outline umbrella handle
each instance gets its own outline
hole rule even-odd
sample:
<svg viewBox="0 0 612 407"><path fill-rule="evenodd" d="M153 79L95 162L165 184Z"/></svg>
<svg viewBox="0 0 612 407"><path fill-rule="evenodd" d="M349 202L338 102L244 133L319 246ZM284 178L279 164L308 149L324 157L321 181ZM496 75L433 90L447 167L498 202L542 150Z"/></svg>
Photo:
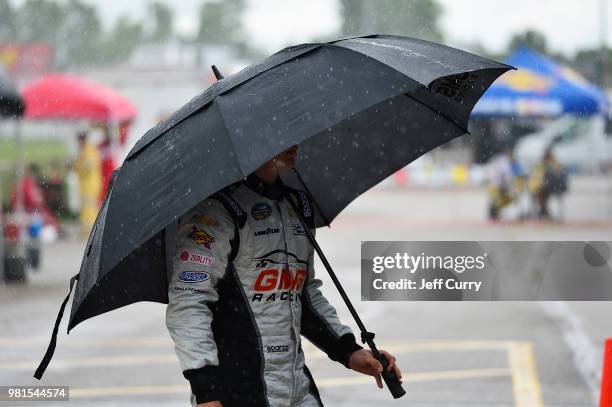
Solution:
<svg viewBox="0 0 612 407"><path fill-rule="evenodd" d="M381 374L382 377L392 395L395 400L405 395L406 393L394 371L386 371L389 363L385 356L380 353L375 357L381 364L383 368L383 372Z"/></svg>
<svg viewBox="0 0 612 407"><path fill-rule="evenodd" d="M387 371L389 363L386 357L378 350L374 341L375 334L371 332L362 332L361 337L363 344L367 343L376 359L381 363L383 370L381 374L382 377L389 390L394 398L397 399L405 395L406 393L394 371Z"/></svg>

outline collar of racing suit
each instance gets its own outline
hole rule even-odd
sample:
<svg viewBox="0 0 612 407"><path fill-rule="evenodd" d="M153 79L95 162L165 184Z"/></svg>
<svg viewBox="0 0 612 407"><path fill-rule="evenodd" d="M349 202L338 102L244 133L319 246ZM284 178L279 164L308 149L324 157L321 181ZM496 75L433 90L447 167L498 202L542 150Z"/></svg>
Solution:
<svg viewBox="0 0 612 407"><path fill-rule="evenodd" d="M270 199L279 201L283 199L284 195L283 190L283 184L278 176L274 184L269 184L264 181L255 174L253 173L246 178L245 183L247 186L255 192Z"/></svg>

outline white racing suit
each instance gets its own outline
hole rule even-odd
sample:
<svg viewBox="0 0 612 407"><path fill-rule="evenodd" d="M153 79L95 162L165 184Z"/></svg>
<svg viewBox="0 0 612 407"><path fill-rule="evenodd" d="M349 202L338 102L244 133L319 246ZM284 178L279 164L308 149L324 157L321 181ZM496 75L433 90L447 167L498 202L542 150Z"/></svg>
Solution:
<svg viewBox="0 0 612 407"><path fill-rule="evenodd" d="M341 324L334 309L320 291L321 281L314 277L313 250L300 221L283 195L281 184L267 185L252 174L246 181L235 184L208 198L180 218L176 238L176 252L169 284L166 324L172 338L183 374L190 383L192 404L220 399L224 407L268 406L273 407L306 406L322 406L318 392L305 363L300 339L302 334L334 360L346 365L350 354L361 347L357 345L349 327ZM302 212L309 227L314 231L314 212L306 193L287 188Z"/></svg>

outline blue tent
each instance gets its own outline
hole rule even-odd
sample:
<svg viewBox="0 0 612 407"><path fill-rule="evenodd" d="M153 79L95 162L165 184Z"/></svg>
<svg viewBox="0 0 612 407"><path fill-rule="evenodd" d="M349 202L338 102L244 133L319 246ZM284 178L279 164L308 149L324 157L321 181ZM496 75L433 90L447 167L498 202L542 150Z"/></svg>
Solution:
<svg viewBox="0 0 612 407"><path fill-rule="evenodd" d="M528 48L521 47L504 62L517 68L502 75L485 93L476 105L472 113L472 117L509 116L520 117L555 117L563 114L586 115L592 115L607 111L607 97L602 90L586 81L582 76L570 68L559 64L550 59L539 54Z"/></svg>

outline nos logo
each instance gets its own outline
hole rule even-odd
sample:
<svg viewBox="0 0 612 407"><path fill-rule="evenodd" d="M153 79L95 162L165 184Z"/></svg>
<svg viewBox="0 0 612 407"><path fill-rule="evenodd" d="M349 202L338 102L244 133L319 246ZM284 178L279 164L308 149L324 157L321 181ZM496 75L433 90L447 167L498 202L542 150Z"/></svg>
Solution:
<svg viewBox="0 0 612 407"><path fill-rule="evenodd" d="M206 272L192 271L184 271L179 274L178 279L180 282L189 283L193 283L205 281L210 279L210 274Z"/></svg>

